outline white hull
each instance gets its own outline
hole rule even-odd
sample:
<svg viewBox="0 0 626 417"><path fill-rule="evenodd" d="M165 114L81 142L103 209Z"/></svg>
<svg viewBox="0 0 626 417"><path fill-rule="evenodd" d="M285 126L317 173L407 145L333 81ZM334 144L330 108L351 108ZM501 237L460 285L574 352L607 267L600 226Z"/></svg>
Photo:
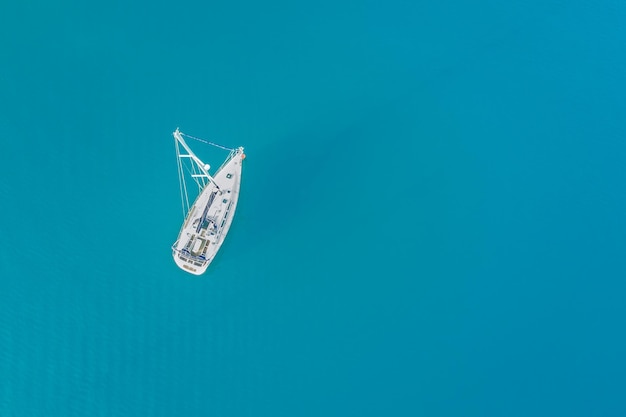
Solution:
<svg viewBox="0 0 626 417"><path fill-rule="evenodd" d="M219 170L212 177L213 181L207 183L189 210L177 240L172 247L174 261L184 271L197 275L203 274L214 259L224 241L232 222L238 201L242 169L242 162L245 156L241 147L232 152L229 158Z"/></svg>

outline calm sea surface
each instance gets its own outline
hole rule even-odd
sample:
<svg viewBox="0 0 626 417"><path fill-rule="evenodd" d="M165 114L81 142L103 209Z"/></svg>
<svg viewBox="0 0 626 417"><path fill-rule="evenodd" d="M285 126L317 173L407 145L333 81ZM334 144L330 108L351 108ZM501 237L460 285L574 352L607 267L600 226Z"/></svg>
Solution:
<svg viewBox="0 0 626 417"><path fill-rule="evenodd" d="M482 416L626 416L626 304L626 190L626 7L624 1L470 1L152 2L32 1L4 2L0 12L0 417L166 416ZM172 133L175 129L231 146L247 147L239 209L225 244L206 275L196 278L177 269L169 251L182 222Z"/></svg>

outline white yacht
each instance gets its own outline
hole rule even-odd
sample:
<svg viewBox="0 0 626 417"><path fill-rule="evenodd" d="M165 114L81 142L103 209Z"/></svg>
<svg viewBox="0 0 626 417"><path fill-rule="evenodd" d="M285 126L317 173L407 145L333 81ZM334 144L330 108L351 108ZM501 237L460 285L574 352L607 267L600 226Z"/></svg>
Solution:
<svg viewBox="0 0 626 417"><path fill-rule="evenodd" d="M245 156L243 147L232 149L185 134L176 129L174 134L184 221L177 240L172 246L174 262L182 269L192 274L199 275L205 272L220 248L230 228L238 201L243 162ZM212 176L209 172L210 167L197 157L186 142L185 138L191 139L229 151L228 157ZM190 204L189 193L195 194L197 189L197 198Z"/></svg>

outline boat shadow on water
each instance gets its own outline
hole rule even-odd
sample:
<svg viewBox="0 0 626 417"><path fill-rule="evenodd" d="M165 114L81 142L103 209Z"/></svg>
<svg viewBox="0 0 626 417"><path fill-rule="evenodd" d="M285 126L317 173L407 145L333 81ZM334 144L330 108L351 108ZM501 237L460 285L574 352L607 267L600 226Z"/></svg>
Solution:
<svg viewBox="0 0 626 417"><path fill-rule="evenodd" d="M259 148L250 145L246 146L247 158L243 166L240 198L230 236L224 244L228 252L231 244L236 244L237 252L246 257L248 252L274 251L279 247L298 245L308 251L328 238L326 230L343 230L346 223L353 229L361 227L353 216L370 210L373 203L372 190L393 190L394 195L402 194L403 188L378 177L381 164L397 151L408 153L419 162L421 157L414 155L417 139L428 136L423 127L433 115L429 107L410 96L402 96L366 107L334 123L309 125L299 131ZM409 178L415 168L406 157L401 163L388 167L399 178ZM339 234L334 240L343 238ZM410 183L408 189L415 189Z"/></svg>
<svg viewBox="0 0 626 417"><path fill-rule="evenodd" d="M244 163L240 199L232 228L233 236L224 243L228 247L228 240L232 241L241 239L237 244L239 252L255 251L281 236L298 234L302 226L302 219L312 218L313 213L310 209L316 199L326 198L326 189L323 183L325 177L324 172L340 163L341 153L337 151L337 143L333 144L334 134L329 137L326 131L327 139L320 142L321 132L309 132L292 135L261 149L245 148L249 157Z"/></svg>

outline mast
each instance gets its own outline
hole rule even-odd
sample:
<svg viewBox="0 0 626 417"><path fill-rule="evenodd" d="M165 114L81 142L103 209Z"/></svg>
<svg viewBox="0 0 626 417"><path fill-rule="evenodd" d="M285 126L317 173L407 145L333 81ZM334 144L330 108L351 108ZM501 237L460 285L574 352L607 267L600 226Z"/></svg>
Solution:
<svg viewBox="0 0 626 417"><path fill-rule="evenodd" d="M187 154L180 154L177 147L178 158L190 158L196 165L201 172L201 174L192 174L191 176L194 178L203 178L207 179L215 185L220 192L220 188L208 171L210 167L198 158L195 154L189 147L185 141L182 135L178 127L173 133L174 137L178 143L183 146Z"/></svg>

